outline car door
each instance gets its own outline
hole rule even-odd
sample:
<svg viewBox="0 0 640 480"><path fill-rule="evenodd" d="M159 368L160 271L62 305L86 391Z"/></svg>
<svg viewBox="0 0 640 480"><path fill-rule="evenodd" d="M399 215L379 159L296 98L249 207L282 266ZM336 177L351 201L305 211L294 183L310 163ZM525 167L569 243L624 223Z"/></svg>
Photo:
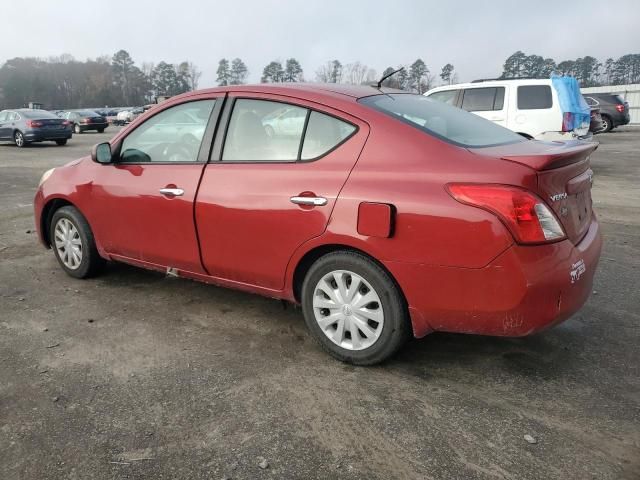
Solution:
<svg viewBox="0 0 640 480"><path fill-rule="evenodd" d="M293 253L301 244L324 233L337 197L364 145L368 132L367 123L327 108L317 111L315 104L285 97L246 93L241 96L230 95L219 127L227 136L215 138L212 161L205 168L195 208L203 262L209 274L215 277L274 290L283 289L287 265ZM302 114L305 118L296 132L267 135L265 128L274 111L282 107L283 102L291 103L293 113Z"/></svg>
<svg viewBox="0 0 640 480"><path fill-rule="evenodd" d="M4 112L0 112L0 139L5 140L10 138L11 129L10 128L8 120L8 113L9 112L5 111Z"/></svg>
<svg viewBox="0 0 640 480"><path fill-rule="evenodd" d="M505 87L501 86L488 87L466 88L461 93L461 108L503 126L507 126L507 118L505 96Z"/></svg>
<svg viewBox="0 0 640 480"><path fill-rule="evenodd" d="M220 99L213 98L193 97L186 102L158 107L156 113L117 141L113 146L115 161L102 167L92 184L92 218L98 218L99 231L95 232L108 253L119 259L158 268L170 268L204 274L200 259L193 216L193 205L203 168L210 150L212 133L207 138L204 134L207 127L217 120ZM185 129L184 125L172 122L180 112L187 112L198 122ZM156 136L157 124L162 124L163 138Z"/></svg>
<svg viewBox="0 0 640 480"><path fill-rule="evenodd" d="M563 115L559 105L556 91L552 88L551 84L533 84L529 85L518 85L515 89L516 96L515 105L516 113L514 119L516 122L508 127L515 131L526 133L534 137L547 132L557 132L562 131Z"/></svg>

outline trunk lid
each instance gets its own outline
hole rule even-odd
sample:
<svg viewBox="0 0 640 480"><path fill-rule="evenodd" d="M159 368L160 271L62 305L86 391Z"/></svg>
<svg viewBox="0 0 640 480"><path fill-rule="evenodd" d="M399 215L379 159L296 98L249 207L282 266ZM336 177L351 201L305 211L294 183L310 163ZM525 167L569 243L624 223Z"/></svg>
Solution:
<svg viewBox="0 0 640 480"><path fill-rule="evenodd" d="M598 148L598 143L581 141L559 142L549 142L530 141L520 143L480 149L475 149L474 153L487 155L523 165L535 170L537 178L537 193L553 211L562 225L569 240L576 244L580 242L587 232L591 223L592 209L591 191L593 172L590 167L590 155Z"/></svg>

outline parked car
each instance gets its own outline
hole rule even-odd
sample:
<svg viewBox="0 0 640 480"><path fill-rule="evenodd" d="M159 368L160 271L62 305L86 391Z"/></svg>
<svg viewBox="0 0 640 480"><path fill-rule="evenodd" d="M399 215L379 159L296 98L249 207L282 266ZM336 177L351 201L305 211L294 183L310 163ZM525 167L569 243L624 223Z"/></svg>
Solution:
<svg viewBox="0 0 640 480"><path fill-rule="evenodd" d="M588 105L599 108L601 113L603 125L601 130L608 132L617 127L628 124L630 120L629 104L619 94L605 93L589 93L583 95Z"/></svg>
<svg viewBox="0 0 640 480"><path fill-rule="evenodd" d="M41 241L52 250L64 272L80 279L97 274L107 259L299 303L310 332L325 350L339 359L356 364L372 364L388 358L410 337L440 331L508 336L530 335L570 317L590 295L602 244L598 223L592 211L590 156L598 144L589 142L533 142L475 115L419 95L371 86L309 85L298 86L272 85L223 87L180 95L148 111L146 118L121 130L110 142L97 144L87 158L45 172L35 195L35 221ZM285 106L303 112L307 121L294 133L267 135L264 121ZM198 124L184 125L183 113Z"/></svg>
<svg viewBox="0 0 640 480"><path fill-rule="evenodd" d="M600 109L596 107L591 107L590 116L590 124L589 131L595 134L602 132L604 129L604 123L601 114Z"/></svg>
<svg viewBox="0 0 640 480"><path fill-rule="evenodd" d="M434 88L424 94L428 97L466 110L500 125L531 139L554 141L563 141L589 136L589 124L587 120L576 128L571 128L571 122L567 121L569 113L565 113L561 110L558 94L550 79L518 79L516 80L483 80L471 83L452 85Z"/></svg>
<svg viewBox="0 0 640 480"><path fill-rule="evenodd" d="M17 147L24 147L31 143L46 141L52 141L61 146L66 145L67 141L72 137L72 131L70 123L45 110L21 109L14 110L4 110L0 112L0 141L13 141Z"/></svg>
<svg viewBox="0 0 640 480"><path fill-rule="evenodd" d="M62 117L72 122L74 131L76 134L80 134L90 130L95 130L99 133L102 133L108 126L107 119L92 110L71 110L65 112Z"/></svg>

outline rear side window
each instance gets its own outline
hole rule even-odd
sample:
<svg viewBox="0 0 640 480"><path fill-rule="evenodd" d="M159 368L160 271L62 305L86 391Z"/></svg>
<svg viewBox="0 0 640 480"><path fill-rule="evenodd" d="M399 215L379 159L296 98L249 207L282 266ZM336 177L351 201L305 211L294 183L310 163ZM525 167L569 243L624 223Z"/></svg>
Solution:
<svg viewBox="0 0 640 480"><path fill-rule="evenodd" d="M434 94L429 95L429 98L445 103L449 105L455 105L456 98L457 96L458 90L444 90L446 91L441 91L433 93Z"/></svg>
<svg viewBox="0 0 640 480"><path fill-rule="evenodd" d="M313 111L306 108L285 103L265 100L237 99L234 104L225 140L222 157L222 161L249 162L295 162L300 160L307 161L320 157L338 146L355 132L356 127L348 123L328 115Z"/></svg>
<svg viewBox="0 0 640 480"><path fill-rule="evenodd" d="M521 110L542 109L547 109L552 107L552 100L551 87L548 85L529 85L527 86L518 86L517 91L517 108Z"/></svg>
<svg viewBox="0 0 640 480"><path fill-rule="evenodd" d="M598 105L598 102L594 99L591 97L584 97L586 102L589 106L593 106Z"/></svg>
<svg viewBox="0 0 640 480"><path fill-rule="evenodd" d="M405 94L387 94L361 98L358 102L383 113L399 121L412 126L430 135L459 146L476 148L521 142L526 141L523 137L490 121L468 112L442 103L421 95Z"/></svg>
<svg viewBox="0 0 640 480"><path fill-rule="evenodd" d="M486 88L477 88L465 89L463 94L462 109L473 112L482 111L502 110L504 102L504 87L490 87Z"/></svg>
<svg viewBox="0 0 640 480"><path fill-rule="evenodd" d="M356 129L355 126L328 115L313 111L310 113L301 154L301 160L310 160L321 156L333 149L354 133Z"/></svg>

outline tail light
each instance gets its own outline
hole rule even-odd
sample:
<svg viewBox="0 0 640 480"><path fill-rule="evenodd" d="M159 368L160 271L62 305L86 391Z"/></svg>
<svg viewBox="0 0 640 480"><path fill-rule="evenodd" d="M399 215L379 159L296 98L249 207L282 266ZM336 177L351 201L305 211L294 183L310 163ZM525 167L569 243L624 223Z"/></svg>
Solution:
<svg viewBox="0 0 640 480"><path fill-rule="evenodd" d="M91 123L91 119L89 118L85 118L81 119L80 123Z"/></svg>
<svg viewBox="0 0 640 480"><path fill-rule="evenodd" d="M572 131L571 126L573 122L573 114L570 112L565 112L563 115L562 132L567 132Z"/></svg>
<svg viewBox="0 0 640 480"><path fill-rule="evenodd" d="M625 105L623 104L617 104L616 107L615 107L618 112L623 113L625 110Z"/></svg>
<svg viewBox="0 0 640 480"><path fill-rule="evenodd" d="M554 214L540 198L533 193L519 187L503 185L463 184L449 184L447 188L452 197L461 203L483 209L496 215L507 227L518 243L525 244L540 244L565 239L565 234L560 224Z"/></svg>
<svg viewBox="0 0 640 480"><path fill-rule="evenodd" d="M35 120L27 120L26 123L27 127L32 128L42 127L44 125L43 122L42 122Z"/></svg>

